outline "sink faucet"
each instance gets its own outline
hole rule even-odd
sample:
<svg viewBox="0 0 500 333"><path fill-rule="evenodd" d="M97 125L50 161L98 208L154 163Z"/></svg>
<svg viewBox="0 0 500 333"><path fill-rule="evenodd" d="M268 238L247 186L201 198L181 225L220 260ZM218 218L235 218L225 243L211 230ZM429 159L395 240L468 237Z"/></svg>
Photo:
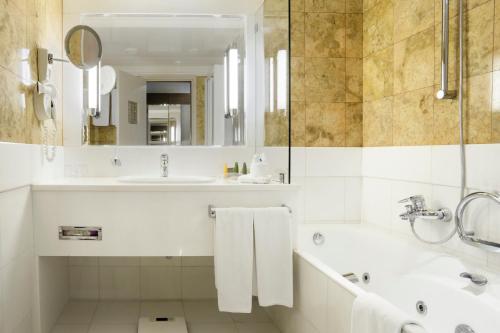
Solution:
<svg viewBox="0 0 500 333"><path fill-rule="evenodd" d="M487 284L488 283L488 279L485 277L479 274L475 274L466 272L464 272L460 274L460 277L470 279L470 281L474 284L479 286L483 286Z"/></svg>
<svg viewBox="0 0 500 333"><path fill-rule="evenodd" d="M162 153L160 157L160 163L161 173L161 177L168 177L169 158L168 154L166 153Z"/></svg>
<svg viewBox="0 0 500 333"><path fill-rule="evenodd" d="M410 223L414 223L417 218L420 218L428 220L436 220L444 222L449 222L451 219L451 212L446 208L439 209L434 211L434 210L427 209L424 197L420 195L416 195L399 201L399 203L410 203L405 205L406 211L398 216L403 220L409 221Z"/></svg>

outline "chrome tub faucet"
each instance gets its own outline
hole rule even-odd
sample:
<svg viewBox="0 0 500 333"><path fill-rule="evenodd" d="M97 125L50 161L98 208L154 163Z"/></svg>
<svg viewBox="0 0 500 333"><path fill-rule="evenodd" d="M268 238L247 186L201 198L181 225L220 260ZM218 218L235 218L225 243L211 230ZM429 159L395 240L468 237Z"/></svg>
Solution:
<svg viewBox="0 0 500 333"><path fill-rule="evenodd" d="M421 218L427 220L435 220L445 222L449 222L452 217L451 211L447 208L443 208L436 210L431 210L427 208L424 197L420 195L416 195L399 201L399 203L409 203L405 205L406 211L398 216L402 219L409 222L414 223L417 218Z"/></svg>
<svg viewBox="0 0 500 333"><path fill-rule="evenodd" d="M161 177L168 177L169 173L169 157L167 153L162 153L160 156L160 163L161 173Z"/></svg>

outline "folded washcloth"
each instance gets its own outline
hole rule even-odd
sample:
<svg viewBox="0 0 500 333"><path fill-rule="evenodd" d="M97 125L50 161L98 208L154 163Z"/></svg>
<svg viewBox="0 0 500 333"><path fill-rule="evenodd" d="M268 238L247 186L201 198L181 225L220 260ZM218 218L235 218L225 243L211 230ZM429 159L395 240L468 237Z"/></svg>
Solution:
<svg viewBox="0 0 500 333"><path fill-rule="evenodd" d="M240 183L257 184L269 184L271 181L271 176L259 177L254 177L249 174L245 175L243 175L237 178Z"/></svg>

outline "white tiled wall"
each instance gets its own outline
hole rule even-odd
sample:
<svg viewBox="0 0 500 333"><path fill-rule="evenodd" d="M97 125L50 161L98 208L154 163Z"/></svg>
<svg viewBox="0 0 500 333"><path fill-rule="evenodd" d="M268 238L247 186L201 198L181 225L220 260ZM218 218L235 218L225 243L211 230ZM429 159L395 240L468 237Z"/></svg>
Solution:
<svg viewBox="0 0 500 333"><path fill-rule="evenodd" d="M7 333L13 332L20 333L25 333L35 332L34 320L40 316L36 309L37 296L35 283L37 274L35 262L33 238L32 201L30 186L34 179L41 177L55 177L62 168L63 151L58 148L56 161L50 163L42 160L42 147L35 145L0 143L0 154L1 158L0 169L0 331Z"/></svg>
<svg viewBox="0 0 500 333"><path fill-rule="evenodd" d="M70 297L74 299L97 300L170 300L209 299L217 297L214 282L213 257L69 257L70 283Z"/></svg>
<svg viewBox="0 0 500 333"><path fill-rule="evenodd" d="M398 233L412 237L409 223L400 220L398 215L404 211L403 205L397 202L411 195L420 194L425 196L428 206L432 208L447 207L454 212L460 199L460 181L459 146L423 146L421 147L394 147L364 148L362 165L363 183L363 209L362 219L364 223L371 223ZM466 146L467 176L467 193L480 190L493 191L500 191L500 174L498 167L500 160L500 144L470 145ZM477 201L470 205L467 212L468 228L473 229L482 237L500 242L498 223L500 216L500 206L484 201ZM500 255L486 252L465 244L455 237L440 248L495 269L500 269ZM443 224L421 221L416 223L416 230L426 239L437 240L447 235L453 229L454 223Z"/></svg>
<svg viewBox="0 0 500 333"><path fill-rule="evenodd" d="M292 153L292 182L303 185L302 204L299 218L306 223L359 223L361 218L361 193L362 189L361 166L362 148L293 148Z"/></svg>

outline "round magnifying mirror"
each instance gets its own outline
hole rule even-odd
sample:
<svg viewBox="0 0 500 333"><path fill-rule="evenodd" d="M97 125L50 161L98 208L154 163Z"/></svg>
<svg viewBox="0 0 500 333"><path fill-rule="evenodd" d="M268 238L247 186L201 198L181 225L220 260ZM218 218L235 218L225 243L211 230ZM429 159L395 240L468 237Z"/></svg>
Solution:
<svg viewBox="0 0 500 333"><path fill-rule="evenodd" d="M67 34L65 38L65 49L68 59L78 68L86 70L93 68L97 66L102 56L102 44L98 34L95 30L88 26L83 25L79 25L72 28Z"/></svg>
<svg viewBox="0 0 500 333"><path fill-rule="evenodd" d="M114 89L116 81L116 72L114 68L108 65L101 67L100 77L101 89L101 95L105 95L108 94Z"/></svg>

